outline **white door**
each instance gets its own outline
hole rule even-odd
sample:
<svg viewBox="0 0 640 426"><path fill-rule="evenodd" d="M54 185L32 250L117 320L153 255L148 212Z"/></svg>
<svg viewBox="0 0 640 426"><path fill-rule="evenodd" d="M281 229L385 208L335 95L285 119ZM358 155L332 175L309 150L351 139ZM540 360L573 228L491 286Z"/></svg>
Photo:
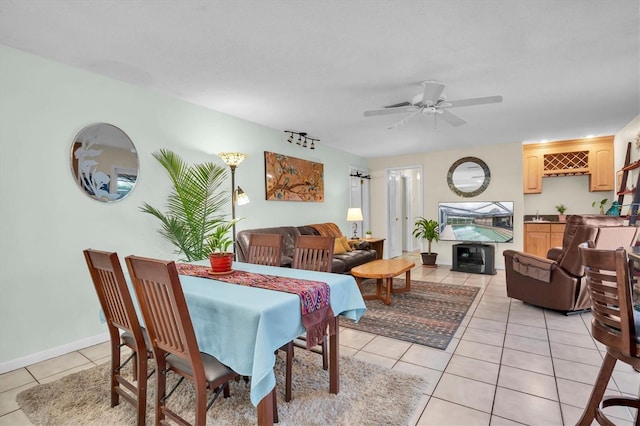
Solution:
<svg viewBox="0 0 640 426"><path fill-rule="evenodd" d="M411 166L403 169L387 169L387 240L385 244L389 258L400 256L403 250L412 251L416 249L416 241L412 235L413 225L415 218L423 215L422 196L423 187L422 180L422 166Z"/></svg>
<svg viewBox="0 0 640 426"><path fill-rule="evenodd" d="M387 188L388 196L388 230L387 253L389 258L400 256L402 253L403 240L402 236L403 232L402 227L403 203L403 180L401 174L396 171L389 171L388 176L388 184Z"/></svg>

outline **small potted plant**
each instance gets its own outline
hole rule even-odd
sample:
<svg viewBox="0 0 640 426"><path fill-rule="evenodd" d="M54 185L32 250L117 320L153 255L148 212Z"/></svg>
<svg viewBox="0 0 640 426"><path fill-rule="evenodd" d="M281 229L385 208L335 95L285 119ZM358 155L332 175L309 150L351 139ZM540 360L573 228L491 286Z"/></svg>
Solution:
<svg viewBox="0 0 640 426"><path fill-rule="evenodd" d="M236 219L215 228L214 232L209 235L205 243L206 246L210 252L209 257L210 262L213 273L224 273L232 271L232 263L234 259L234 253L227 251L233 242L232 238L229 236L229 232L232 227L238 220Z"/></svg>
<svg viewBox="0 0 640 426"><path fill-rule="evenodd" d="M436 267L436 261L437 253L431 252L431 245L432 241L439 241L439 231L438 222L435 220L427 219L423 217L418 217L416 220L414 229L412 234L415 238L429 241L428 242L428 251L421 254L423 265L429 267Z"/></svg>
<svg viewBox="0 0 640 426"><path fill-rule="evenodd" d="M558 220L561 222L567 221L566 220L566 216L564 213L566 210L566 206L562 205L564 204L558 204L560 205L556 205L555 207L559 214L558 216Z"/></svg>
<svg viewBox="0 0 640 426"><path fill-rule="evenodd" d="M367 230L365 234L365 238L368 239L372 238L372 232L369 230Z"/></svg>

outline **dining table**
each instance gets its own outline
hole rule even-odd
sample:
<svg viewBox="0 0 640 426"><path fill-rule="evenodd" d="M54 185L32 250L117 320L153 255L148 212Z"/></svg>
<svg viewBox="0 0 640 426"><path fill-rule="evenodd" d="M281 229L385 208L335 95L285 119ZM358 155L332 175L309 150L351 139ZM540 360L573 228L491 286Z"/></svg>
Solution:
<svg viewBox="0 0 640 426"><path fill-rule="evenodd" d="M215 276L207 278L190 275L179 275L200 351L211 355L241 375L250 376L250 401L257 409L258 425L268 425L273 423L273 400L276 381L274 370L277 350L305 332L302 319L300 298L297 294L223 282ZM234 262L233 270L283 277L324 282L329 286L331 308L334 314L336 333L329 336L329 393L339 393L339 315L357 322L367 309L355 280L351 275L311 271ZM208 265L208 261L194 262L194 264Z"/></svg>

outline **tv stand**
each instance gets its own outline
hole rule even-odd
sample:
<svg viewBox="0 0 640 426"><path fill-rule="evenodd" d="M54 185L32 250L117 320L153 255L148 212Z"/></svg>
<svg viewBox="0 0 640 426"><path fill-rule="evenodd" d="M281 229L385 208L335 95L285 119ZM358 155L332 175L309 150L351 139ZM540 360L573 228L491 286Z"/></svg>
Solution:
<svg viewBox="0 0 640 426"><path fill-rule="evenodd" d="M493 245L476 243L462 243L451 246L453 250L451 271L465 272L491 275L496 274L495 265L495 249Z"/></svg>

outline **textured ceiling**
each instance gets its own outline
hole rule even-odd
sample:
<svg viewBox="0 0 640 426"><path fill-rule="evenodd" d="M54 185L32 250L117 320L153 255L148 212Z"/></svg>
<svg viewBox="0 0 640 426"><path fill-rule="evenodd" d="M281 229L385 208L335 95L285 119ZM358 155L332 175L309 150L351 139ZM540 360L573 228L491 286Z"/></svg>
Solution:
<svg viewBox="0 0 640 426"><path fill-rule="evenodd" d="M0 43L166 94L277 129L303 131L325 144L368 158L476 146L486 144L566 139L615 133L640 113L640 5L638 0L423 0L224 1L100 0L0 0ZM421 91L420 82L431 79L446 84L445 94L448 99L503 95L503 103L451 109L469 123L458 128L424 113L403 126L388 131L390 125L403 118L403 114L364 118L363 111L406 101Z"/></svg>

